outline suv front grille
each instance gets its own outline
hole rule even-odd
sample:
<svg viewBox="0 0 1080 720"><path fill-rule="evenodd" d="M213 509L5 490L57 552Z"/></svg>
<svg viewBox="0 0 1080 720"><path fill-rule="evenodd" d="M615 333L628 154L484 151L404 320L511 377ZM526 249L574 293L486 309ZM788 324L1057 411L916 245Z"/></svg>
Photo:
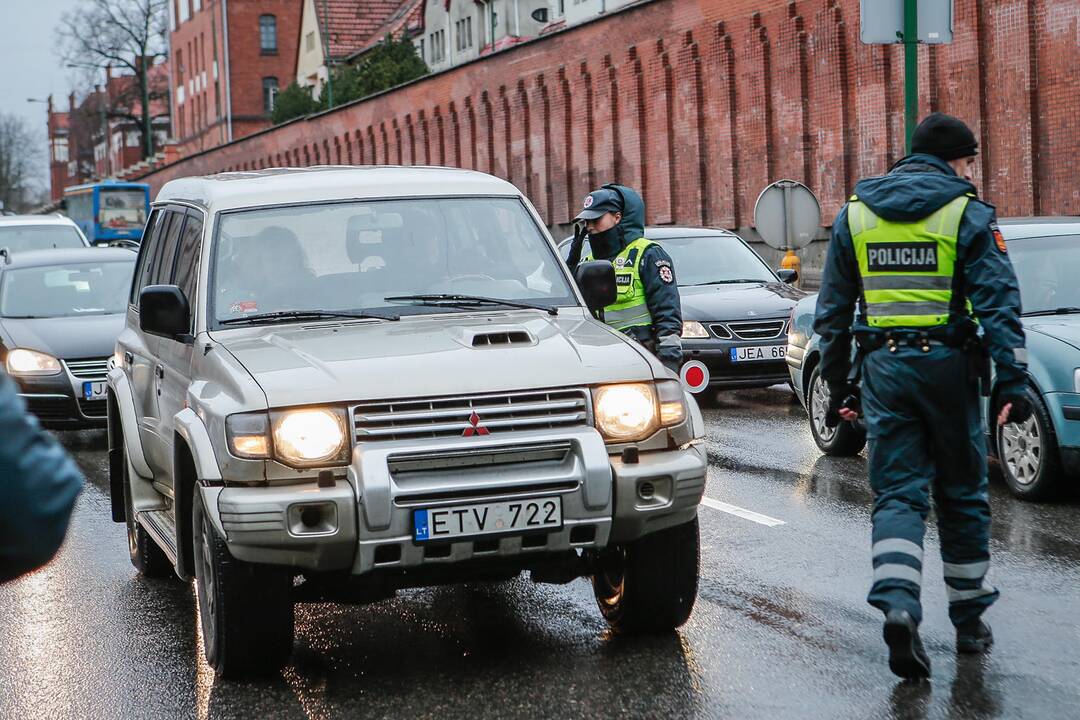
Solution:
<svg viewBox="0 0 1080 720"><path fill-rule="evenodd" d="M779 319L775 320L730 322L726 325L739 340L766 340L778 338L782 334L785 324L784 320Z"/></svg>
<svg viewBox="0 0 1080 720"><path fill-rule="evenodd" d="M100 381L105 380L107 375L109 358L103 358L99 359L71 360L63 361L71 374L76 377L85 380Z"/></svg>
<svg viewBox="0 0 1080 720"><path fill-rule="evenodd" d="M468 434L501 433L584 425L589 421L588 394L583 390L554 390L365 403L352 407L355 441L360 442L380 440L418 439L462 436Z"/></svg>

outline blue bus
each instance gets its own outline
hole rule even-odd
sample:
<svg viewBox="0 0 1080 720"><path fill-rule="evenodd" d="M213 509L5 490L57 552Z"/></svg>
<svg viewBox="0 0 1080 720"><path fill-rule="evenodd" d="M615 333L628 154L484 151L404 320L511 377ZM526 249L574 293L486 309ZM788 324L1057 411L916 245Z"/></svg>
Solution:
<svg viewBox="0 0 1080 720"><path fill-rule="evenodd" d="M111 181L65 187L63 207L66 213L82 230L92 244L106 244L117 240L140 241L143 228L149 213L149 184Z"/></svg>

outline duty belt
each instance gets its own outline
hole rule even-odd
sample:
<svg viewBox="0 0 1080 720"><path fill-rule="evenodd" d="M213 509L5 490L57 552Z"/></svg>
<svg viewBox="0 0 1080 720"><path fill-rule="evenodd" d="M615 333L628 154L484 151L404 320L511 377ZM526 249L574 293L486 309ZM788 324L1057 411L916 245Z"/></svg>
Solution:
<svg viewBox="0 0 1080 720"><path fill-rule="evenodd" d="M905 346L920 349L925 353L935 346L943 346L956 348L970 352L979 347L979 342L973 331L960 329L942 329L936 328L929 330L907 330L869 331L856 332L855 337L861 351L867 353L886 347L891 352L896 352L899 347Z"/></svg>

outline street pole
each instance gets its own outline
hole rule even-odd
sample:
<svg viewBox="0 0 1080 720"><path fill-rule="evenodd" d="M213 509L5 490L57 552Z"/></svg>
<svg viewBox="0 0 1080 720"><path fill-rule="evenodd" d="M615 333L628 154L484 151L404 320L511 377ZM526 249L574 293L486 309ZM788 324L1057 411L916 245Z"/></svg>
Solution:
<svg viewBox="0 0 1080 720"><path fill-rule="evenodd" d="M911 153L913 133L918 122L918 66L917 62L918 38L918 0L905 0L904 11L904 30L903 35L905 63L905 117L906 155Z"/></svg>
<svg viewBox="0 0 1080 720"><path fill-rule="evenodd" d="M323 35L323 40L324 58L327 70L327 78L326 82L328 109L332 109L334 106L332 84L332 72L330 52L330 39L328 33L329 20L327 6L327 0L322 0L323 8L323 18L321 34Z"/></svg>

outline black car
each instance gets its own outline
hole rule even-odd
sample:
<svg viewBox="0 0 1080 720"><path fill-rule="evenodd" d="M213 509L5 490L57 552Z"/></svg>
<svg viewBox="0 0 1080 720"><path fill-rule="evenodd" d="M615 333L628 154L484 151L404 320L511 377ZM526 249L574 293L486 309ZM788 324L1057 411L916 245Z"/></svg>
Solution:
<svg viewBox="0 0 1080 720"><path fill-rule="evenodd" d="M652 227L646 229L645 236L663 246L672 258L679 286L684 324L682 336L685 361L699 360L709 368L711 389L762 387L789 382L785 357L787 342L787 324L793 305L807 294L789 285L798 278L792 270L773 271L758 254L736 234L723 230L704 228ZM560 242L560 250L565 260L572 237Z"/></svg>
<svg viewBox="0 0 1080 720"><path fill-rule="evenodd" d="M7 374L15 380L28 407L46 427L62 430L106 426L106 376L118 334L123 328L136 255L128 249L90 248L0 253L0 358Z"/></svg>

